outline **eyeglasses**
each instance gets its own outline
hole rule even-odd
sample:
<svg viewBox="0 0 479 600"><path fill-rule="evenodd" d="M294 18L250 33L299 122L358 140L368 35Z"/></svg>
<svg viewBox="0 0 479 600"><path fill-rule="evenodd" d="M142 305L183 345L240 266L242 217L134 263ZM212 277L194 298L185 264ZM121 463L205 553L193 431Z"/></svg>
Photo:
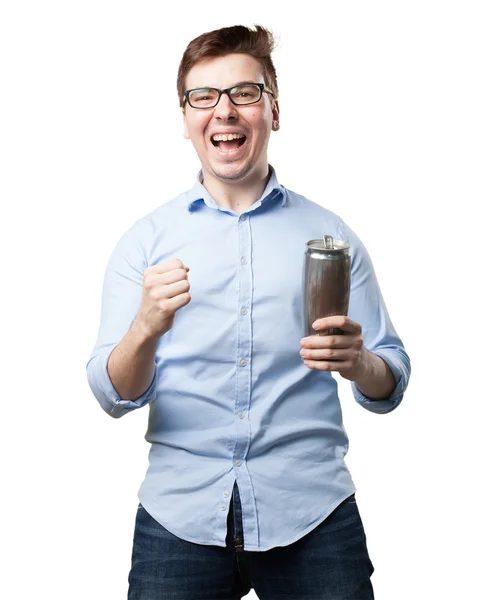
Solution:
<svg viewBox="0 0 479 600"><path fill-rule="evenodd" d="M250 83L246 84L241 84L228 89L206 88L197 88L185 91L184 95L189 104L192 108L203 109L207 109L215 107L218 103L222 94L226 93L233 104L240 106L256 103L261 100L263 92L273 95L273 91L264 84L260 83Z"/></svg>

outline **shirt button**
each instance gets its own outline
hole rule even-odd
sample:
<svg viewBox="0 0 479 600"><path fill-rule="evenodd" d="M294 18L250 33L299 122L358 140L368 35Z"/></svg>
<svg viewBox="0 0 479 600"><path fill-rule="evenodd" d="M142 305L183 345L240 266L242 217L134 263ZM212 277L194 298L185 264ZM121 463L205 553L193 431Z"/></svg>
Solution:
<svg viewBox="0 0 479 600"><path fill-rule="evenodd" d="M221 508L222 511L225 511L226 510L226 506L224 505L222 505Z"/></svg>
<svg viewBox="0 0 479 600"><path fill-rule="evenodd" d="M242 463L241 460L237 460L236 459L235 464L237 467L241 466Z"/></svg>
<svg viewBox="0 0 479 600"><path fill-rule="evenodd" d="M243 221L246 219L246 216L242 214L240 217L240 220Z"/></svg>
<svg viewBox="0 0 479 600"><path fill-rule="evenodd" d="M243 358L240 362L240 365L244 367L245 366L247 365L247 361L244 359Z"/></svg>
<svg viewBox="0 0 479 600"><path fill-rule="evenodd" d="M239 418L242 419L244 418L244 416L243 412L239 412L238 415Z"/></svg>
<svg viewBox="0 0 479 600"><path fill-rule="evenodd" d="M226 490L223 494L223 495L225 498L229 496L228 492Z"/></svg>
<svg viewBox="0 0 479 600"><path fill-rule="evenodd" d="M248 314L247 313L247 308L243 307L241 310L241 314L244 315Z"/></svg>
<svg viewBox="0 0 479 600"><path fill-rule="evenodd" d="M247 261L245 257L242 257L241 260L241 264L244 265L248 262Z"/></svg>

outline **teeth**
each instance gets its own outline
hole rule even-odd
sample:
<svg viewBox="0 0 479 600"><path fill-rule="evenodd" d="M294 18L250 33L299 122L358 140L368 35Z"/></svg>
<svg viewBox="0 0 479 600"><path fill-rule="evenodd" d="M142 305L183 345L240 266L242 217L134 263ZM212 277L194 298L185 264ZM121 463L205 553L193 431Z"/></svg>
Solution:
<svg viewBox="0 0 479 600"><path fill-rule="evenodd" d="M234 139L241 139L245 137L245 135L243 134L216 134L211 138L215 141L230 141Z"/></svg>

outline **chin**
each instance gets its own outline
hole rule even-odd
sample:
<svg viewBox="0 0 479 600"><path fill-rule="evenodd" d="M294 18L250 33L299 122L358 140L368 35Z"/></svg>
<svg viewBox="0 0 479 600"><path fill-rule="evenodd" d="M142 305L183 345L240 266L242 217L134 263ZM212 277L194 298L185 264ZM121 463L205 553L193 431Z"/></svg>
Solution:
<svg viewBox="0 0 479 600"><path fill-rule="evenodd" d="M241 164L237 165L233 164L211 165L209 169L208 169L211 174L220 179L227 181L237 181L243 179L250 174L253 169L253 165L248 163L246 164Z"/></svg>

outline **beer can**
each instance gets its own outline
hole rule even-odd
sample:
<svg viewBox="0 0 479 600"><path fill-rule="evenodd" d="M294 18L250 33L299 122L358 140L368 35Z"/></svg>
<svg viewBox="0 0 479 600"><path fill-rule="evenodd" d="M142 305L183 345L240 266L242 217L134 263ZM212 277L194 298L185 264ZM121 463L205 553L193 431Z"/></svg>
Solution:
<svg viewBox="0 0 479 600"><path fill-rule="evenodd" d="M350 245L343 241L333 239L331 235L324 235L322 239L315 239L307 242L303 266L303 287L304 325L305 337L313 335L343 335L342 329L330 328L318 332L312 328L313 322L321 318L336 315L347 315L349 306L351 275L351 264Z"/></svg>

